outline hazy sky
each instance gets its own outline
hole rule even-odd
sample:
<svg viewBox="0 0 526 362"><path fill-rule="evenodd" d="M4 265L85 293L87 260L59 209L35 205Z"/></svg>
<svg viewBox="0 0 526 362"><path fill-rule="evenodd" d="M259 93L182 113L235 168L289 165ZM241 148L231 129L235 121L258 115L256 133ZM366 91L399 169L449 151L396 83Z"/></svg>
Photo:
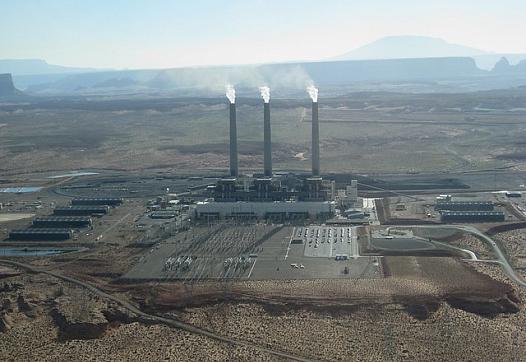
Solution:
<svg viewBox="0 0 526 362"><path fill-rule="evenodd" d="M340 0L222 0L0 0L0 58L42 58L50 63L74 66L125 68L150 68L195 65L256 63L292 60L316 60L335 56L384 36L393 35L424 35L442 38L450 42L498 52L526 52L526 0L520 0Z"/></svg>

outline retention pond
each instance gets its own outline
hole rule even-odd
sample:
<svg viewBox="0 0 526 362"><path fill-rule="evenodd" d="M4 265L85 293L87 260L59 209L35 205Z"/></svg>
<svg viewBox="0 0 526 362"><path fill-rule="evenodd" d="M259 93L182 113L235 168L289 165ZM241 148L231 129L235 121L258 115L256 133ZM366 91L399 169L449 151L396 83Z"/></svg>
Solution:
<svg viewBox="0 0 526 362"><path fill-rule="evenodd" d="M19 257L35 257L50 256L68 253L79 251L81 249L75 248L58 248L34 247L0 247L0 257L4 256Z"/></svg>

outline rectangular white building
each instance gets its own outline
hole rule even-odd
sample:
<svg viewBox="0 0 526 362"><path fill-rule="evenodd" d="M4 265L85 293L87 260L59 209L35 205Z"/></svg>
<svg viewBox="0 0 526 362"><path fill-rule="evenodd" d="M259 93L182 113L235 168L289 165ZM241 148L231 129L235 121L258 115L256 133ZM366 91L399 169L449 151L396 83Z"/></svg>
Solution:
<svg viewBox="0 0 526 362"><path fill-rule="evenodd" d="M286 219L293 218L307 217L313 219L330 217L334 212L334 203L329 201L317 202L296 202L292 201L260 202L246 202L242 201L236 202L216 202L215 201L198 203L195 210L195 218L202 219L209 217L221 218L238 217L251 217L261 219L272 217L278 217Z"/></svg>

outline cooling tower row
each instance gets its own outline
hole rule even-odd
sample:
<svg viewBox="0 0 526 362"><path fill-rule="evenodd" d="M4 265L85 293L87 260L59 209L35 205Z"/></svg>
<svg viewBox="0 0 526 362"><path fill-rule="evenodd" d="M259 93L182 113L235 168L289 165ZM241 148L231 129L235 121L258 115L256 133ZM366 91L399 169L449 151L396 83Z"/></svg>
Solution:
<svg viewBox="0 0 526 362"><path fill-rule="evenodd" d="M312 159L312 176L316 177L320 176L320 159L319 136L318 102L312 102L312 143L311 147ZM230 121L230 130L229 134L230 142L230 176L235 177L239 175L238 161L237 140L236 107L235 103L229 103ZM270 107L270 103L265 101L264 106L264 177L272 177L272 157L271 134Z"/></svg>

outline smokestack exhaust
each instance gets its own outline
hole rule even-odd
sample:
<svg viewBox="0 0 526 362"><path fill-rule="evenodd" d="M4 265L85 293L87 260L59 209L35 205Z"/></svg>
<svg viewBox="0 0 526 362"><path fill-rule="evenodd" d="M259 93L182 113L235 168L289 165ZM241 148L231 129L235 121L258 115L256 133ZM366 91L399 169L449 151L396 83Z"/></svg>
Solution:
<svg viewBox="0 0 526 362"><path fill-rule="evenodd" d="M230 176L237 177L238 175L238 165L237 142L237 137L236 114L236 108L235 103L230 103L229 110L230 108L230 129L229 133L230 139Z"/></svg>
<svg viewBox="0 0 526 362"><path fill-rule="evenodd" d="M270 112L270 103L269 105L270 97L270 88L265 86L259 88L261 95L264 101L264 176L268 177L272 177L272 162L271 139L271 135Z"/></svg>
<svg viewBox="0 0 526 362"><path fill-rule="evenodd" d="M312 176L320 176L320 165L319 134L319 130L318 107L318 102L313 100L312 105Z"/></svg>

